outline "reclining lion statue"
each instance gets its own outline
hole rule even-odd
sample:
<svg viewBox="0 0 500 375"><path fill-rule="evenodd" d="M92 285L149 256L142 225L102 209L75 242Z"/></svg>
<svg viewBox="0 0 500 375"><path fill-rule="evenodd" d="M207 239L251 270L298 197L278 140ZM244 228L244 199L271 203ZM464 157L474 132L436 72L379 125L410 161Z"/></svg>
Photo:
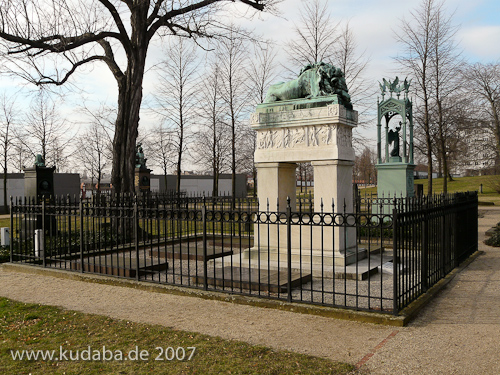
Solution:
<svg viewBox="0 0 500 375"><path fill-rule="evenodd" d="M326 63L320 62L321 63L309 64L302 68L298 78L287 82L281 82L270 86L266 95L264 103L304 98L315 98L321 96L338 95L340 104L342 104L348 109L352 109L352 106L343 72L338 68Z"/></svg>

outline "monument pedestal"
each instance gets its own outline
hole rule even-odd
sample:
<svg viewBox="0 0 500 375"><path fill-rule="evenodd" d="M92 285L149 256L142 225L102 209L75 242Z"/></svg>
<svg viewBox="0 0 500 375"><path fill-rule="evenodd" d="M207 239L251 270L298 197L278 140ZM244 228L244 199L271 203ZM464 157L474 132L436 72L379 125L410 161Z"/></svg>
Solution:
<svg viewBox="0 0 500 375"><path fill-rule="evenodd" d="M414 164L393 162L395 163L385 163L376 165L377 173L377 197L390 199L392 198L411 197L415 197L414 182L414 172L415 166ZM383 204L383 214L392 214L393 205L387 204ZM380 213L380 207L377 205L373 205L374 213Z"/></svg>
<svg viewBox="0 0 500 375"><path fill-rule="evenodd" d="M412 197L415 195L414 188L414 177L413 177L415 166L414 164L393 162L395 163L385 163L376 165L377 173L377 195L380 199L383 195L385 198L400 197Z"/></svg>
<svg viewBox="0 0 500 375"><path fill-rule="evenodd" d="M135 189L136 193L145 193L150 191L150 178L151 170L146 168L142 168L136 167L135 170L135 182L134 180Z"/></svg>
<svg viewBox="0 0 500 375"><path fill-rule="evenodd" d="M48 167L36 165L34 167L24 169L24 191L25 197L35 204L40 205L42 201L48 204L53 203L55 198L54 193L54 176L55 167ZM27 216L25 219L25 224L22 228L23 233L27 236L33 236L36 230L40 230L44 228L46 233L55 234L57 231L57 226L56 217L53 215L46 215L44 219L42 219L42 215L37 215L35 216Z"/></svg>

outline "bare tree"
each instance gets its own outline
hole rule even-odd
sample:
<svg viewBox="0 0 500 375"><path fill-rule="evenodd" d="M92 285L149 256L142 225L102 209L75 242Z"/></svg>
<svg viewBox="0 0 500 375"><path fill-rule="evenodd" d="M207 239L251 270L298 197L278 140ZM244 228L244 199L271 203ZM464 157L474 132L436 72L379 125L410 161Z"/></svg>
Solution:
<svg viewBox="0 0 500 375"><path fill-rule="evenodd" d="M248 77L247 79L249 92L253 94L251 98L251 104L256 105L264 101L268 88L275 81L278 76L277 68L278 66L276 58L277 54L273 47L272 41L264 43L254 43L253 57L250 61L248 71ZM240 145L241 165L245 171L252 173L254 184L253 194L256 196L257 178L257 170L254 163L254 157L256 146L256 131L247 127L243 131L244 135Z"/></svg>
<svg viewBox="0 0 500 375"><path fill-rule="evenodd" d="M83 165L84 169L91 175L92 186L96 180L96 189L99 194L103 175L106 170L111 166L112 156L112 125L113 110L102 105L96 110L92 110L86 106L82 110L86 113L90 119L90 125L83 134L77 138L77 147L76 156Z"/></svg>
<svg viewBox="0 0 500 375"><path fill-rule="evenodd" d="M416 89L417 96L420 101L418 107L422 114L421 121L417 121L417 125L422 127L425 140L425 153L427 157L428 171L428 195L432 195L433 151L433 143L431 131L431 103L433 71L432 60L435 52L436 34L436 23L440 21L437 16L437 12L441 6L436 0L423 0L418 9L410 12L411 15L410 20L402 19L396 38L402 47L402 55L397 56L396 59L407 71L413 79L414 86Z"/></svg>
<svg viewBox="0 0 500 375"><path fill-rule="evenodd" d="M73 75L85 65L95 63L104 63L112 73L118 85L118 108L114 134L113 149L112 183L116 192L134 192L133 180L136 142L138 134L139 114L143 96L142 88L147 54L152 41L158 35L183 35L189 37L215 34L215 23L214 16L222 6L234 2L229 0L171 0L107 0L83 1L57 0L46 2L39 0L19 0L3 2L0 8L0 36L3 40L2 56L12 62L12 72L21 76L36 84L46 84L61 85L69 82ZM251 8L258 10L270 9L280 0L239 0ZM116 56L124 56L124 61L120 61Z"/></svg>
<svg viewBox="0 0 500 375"><path fill-rule="evenodd" d="M219 56L219 64L221 80L221 96L225 104L227 112L227 119L231 132L231 162L232 184L231 194L233 198L236 196L236 149L238 132L248 115L245 111L248 109L248 100L249 94L246 83L246 73L248 58L248 40L242 29L234 25L229 25L226 37L221 39L217 47L216 52Z"/></svg>
<svg viewBox="0 0 500 375"><path fill-rule="evenodd" d="M362 127L373 122L371 111L373 105L374 87L371 81L364 76L369 60L365 55L364 51L360 53L354 33L347 22L345 25L340 28L332 63L341 69L345 76L346 82L353 105L359 113L359 121L358 125ZM366 140L364 140L361 134L357 133L355 139L357 143L366 144Z"/></svg>
<svg viewBox="0 0 500 375"><path fill-rule="evenodd" d="M23 170L28 163L34 161L34 160L30 151L26 146L24 142L17 136L17 132L14 132L12 140L11 149L10 160L10 164L13 170L17 171L19 173L23 172Z"/></svg>
<svg viewBox="0 0 500 375"><path fill-rule="evenodd" d="M213 183L212 192L213 196L218 196L219 188L219 178L220 174L230 170L231 142L231 136L230 129L224 121L224 105L221 95L221 84L220 71L218 57L214 56L208 65L207 72L203 79L203 84L201 88L200 102L202 109L199 116L202 120L201 128L196 135L196 163L206 170L211 170L213 177Z"/></svg>
<svg viewBox="0 0 500 375"><path fill-rule="evenodd" d="M10 154L13 144L13 129L18 111L15 105L16 100L15 97L8 98L5 92L0 98L0 139L1 161L3 172L3 211L8 213L7 188L7 177Z"/></svg>
<svg viewBox="0 0 500 375"><path fill-rule="evenodd" d="M187 149L187 145L190 134L190 128L194 122L196 115L198 84L198 64L196 52L196 45L185 38L179 37L170 40L169 47L167 51L168 58L159 65L160 71L158 84L155 89L155 99L158 106L155 110L162 118L173 137L171 139L175 147L177 156L176 167L177 178L176 185L176 191L180 192L180 187L183 157Z"/></svg>
<svg viewBox="0 0 500 375"><path fill-rule="evenodd" d="M255 105L263 103L269 86L274 83L278 76L279 75L277 70L278 66L277 59L277 53L271 41L265 42L253 42L253 55L249 62L247 73L248 90L252 93L251 100L252 104Z"/></svg>
<svg viewBox="0 0 500 375"><path fill-rule="evenodd" d="M313 64L320 61L329 62L333 61L338 39L338 23L333 22L328 9L328 2L324 0L303 1L300 11L300 19L298 24L294 26L293 30L296 37L288 42L286 46L286 51L288 56L288 60L293 66L297 70L309 63Z"/></svg>
<svg viewBox="0 0 500 375"><path fill-rule="evenodd" d="M474 123L489 130L494 137L490 138L494 141L491 148L495 150L496 154L496 162L500 164L500 63L476 63L474 64L464 65L462 72L462 82L467 82L467 94L474 107L480 109L479 114L475 116Z"/></svg>
<svg viewBox="0 0 500 375"><path fill-rule="evenodd" d="M443 186L443 191L446 195L448 191L448 180L451 176L449 169L449 156L452 151L451 146L455 138L454 134L457 130L456 123L453 118L453 108L460 99L453 97L461 83L458 79L458 69L463 63L456 43L454 39L458 28L452 24L452 15L446 14L444 7L444 3L437 3L435 10L435 18L433 34L434 38L433 45L434 50L431 56L431 62L433 70L433 100L436 112L435 121L438 129L437 134L439 159L441 160L444 177Z"/></svg>
<svg viewBox="0 0 500 375"><path fill-rule="evenodd" d="M376 173L375 167L376 159L376 153L367 147L366 146L360 156L356 156L353 174L357 177L358 180L362 181L365 185L375 183Z"/></svg>
<svg viewBox="0 0 500 375"><path fill-rule="evenodd" d="M60 115L57 109L57 105L48 94L45 90L40 90L33 99L25 119L25 125L20 136L20 140L30 151L33 157L37 154L41 154L46 164L54 164L56 167L56 171L60 171L65 164L69 156L66 152L73 138L70 129L70 124L64 119Z"/></svg>
<svg viewBox="0 0 500 375"><path fill-rule="evenodd" d="M167 129L163 123L153 129L153 136L150 143L151 149L150 158L153 163L154 164L160 167L163 173L164 177L165 190L168 191L169 189L167 182L167 176L172 167L175 167L175 162L176 152L173 140L174 135L172 129ZM175 186L174 188L170 190L175 190Z"/></svg>
<svg viewBox="0 0 500 375"><path fill-rule="evenodd" d="M356 40L354 33L347 22L343 27L340 23L335 22L328 11L328 1L324 0L302 2L300 22L293 28L296 38L287 43L286 53L288 57L288 61L293 66L285 68L296 72L305 65L322 61L333 65L341 69L344 74L349 94L359 113L359 123L360 127L371 122L373 117L371 109L373 101L374 86L364 75L369 61L364 52L360 52ZM359 144L364 145L366 141L362 133L357 131L354 138L355 146Z"/></svg>
<svg viewBox="0 0 500 375"><path fill-rule="evenodd" d="M466 140L463 136L464 134L463 130L473 128L475 123L471 118L469 109L470 107L470 102L462 90L457 90L457 92L447 97L443 106L445 110L444 115L444 126L446 142L445 145L447 149L446 151L449 174L449 179L451 182L451 172L459 170L468 154L473 151L469 149ZM451 102L449 105L447 102Z"/></svg>

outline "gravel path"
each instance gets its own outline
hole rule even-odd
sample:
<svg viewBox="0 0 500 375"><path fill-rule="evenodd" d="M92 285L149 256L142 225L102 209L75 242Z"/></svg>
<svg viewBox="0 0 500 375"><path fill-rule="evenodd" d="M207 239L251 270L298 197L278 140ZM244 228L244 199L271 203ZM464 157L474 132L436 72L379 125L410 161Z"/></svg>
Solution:
<svg viewBox="0 0 500 375"><path fill-rule="evenodd" d="M20 301L60 306L69 309L98 314L145 323L159 324L177 329L200 332L205 334L309 354L352 363L373 374L491 374L500 373L499 339L500 335L500 250L483 245L484 232L500 220L500 207L488 207L480 210L484 215L479 222L479 248L485 252L454 278L447 286L423 311L418 318L407 327L400 328L346 321L282 311L174 295L142 291L124 287L106 285L7 271L0 267L0 295ZM169 343L154 343L163 346Z"/></svg>

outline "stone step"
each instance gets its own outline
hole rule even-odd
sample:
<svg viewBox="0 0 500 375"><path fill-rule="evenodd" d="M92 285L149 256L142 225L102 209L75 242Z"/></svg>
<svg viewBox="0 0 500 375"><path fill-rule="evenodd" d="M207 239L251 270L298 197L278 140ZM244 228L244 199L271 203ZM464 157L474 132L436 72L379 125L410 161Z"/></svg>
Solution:
<svg viewBox="0 0 500 375"><path fill-rule="evenodd" d="M283 293L287 292L288 286L288 272L281 270L263 270L241 266L226 267L208 269L207 282L209 285L227 288L246 289L260 291L267 291L275 293ZM295 288L311 281L311 274L308 274L292 271L290 287ZM204 276L197 276L192 278L193 283L198 284L204 283Z"/></svg>
<svg viewBox="0 0 500 375"><path fill-rule="evenodd" d="M338 266L348 265L366 258L367 254L367 250L364 248L359 248L357 249L349 249L345 252L342 253L338 252L314 250L312 251L308 250L302 251L298 249L291 249L292 255L292 262L310 264L323 264L329 266L337 265ZM261 260L267 262L267 260L274 261L286 261L287 257L287 253L285 249L259 248L254 247L254 248L244 250L242 254L243 259Z"/></svg>
<svg viewBox="0 0 500 375"><path fill-rule="evenodd" d="M318 277L356 280L366 280L371 276L379 272L380 266L392 260L392 256L384 253L372 254L368 257L348 265L333 266L333 263L328 264L319 262L311 263L292 259L291 268L292 272L296 272L304 274L312 274L312 277ZM214 260L214 266L220 268L231 267L244 267L265 270L279 270L287 272L287 262L286 257L282 258L280 255L280 261L261 258L259 263L256 259L243 258L241 253L221 258Z"/></svg>

